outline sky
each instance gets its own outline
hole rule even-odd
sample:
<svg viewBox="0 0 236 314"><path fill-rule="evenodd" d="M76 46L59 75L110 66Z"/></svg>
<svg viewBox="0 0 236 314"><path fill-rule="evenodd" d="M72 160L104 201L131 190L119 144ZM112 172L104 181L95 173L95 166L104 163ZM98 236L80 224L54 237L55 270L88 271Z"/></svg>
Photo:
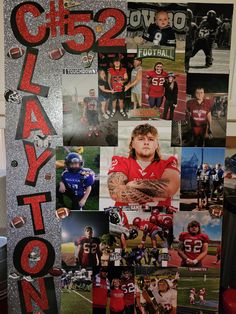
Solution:
<svg viewBox="0 0 236 314"><path fill-rule="evenodd" d="M182 148L182 162L190 160L194 153L197 156L198 160L198 165L202 164L201 163L202 157L202 151L203 153L203 162L210 163L208 164L213 166L217 163L219 163L224 164L225 148L209 148L196 147L192 148Z"/></svg>
<svg viewBox="0 0 236 314"><path fill-rule="evenodd" d="M193 220L197 220L200 224L202 233L206 233L210 239L211 240L217 241L221 240L222 224L222 220L218 218L212 218L208 211L204 212L191 212L193 211L188 212L184 211L185 212L179 212L174 215L174 235L176 239L178 239L181 232L186 232L188 223Z"/></svg>
<svg viewBox="0 0 236 314"><path fill-rule="evenodd" d="M109 226L108 215L101 211L71 211L69 216L67 218L62 220L62 243L70 242L83 236L84 232L84 228L87 226L91 226L94 230L93 237L98 237L104 234L109 233Z"/></svg>

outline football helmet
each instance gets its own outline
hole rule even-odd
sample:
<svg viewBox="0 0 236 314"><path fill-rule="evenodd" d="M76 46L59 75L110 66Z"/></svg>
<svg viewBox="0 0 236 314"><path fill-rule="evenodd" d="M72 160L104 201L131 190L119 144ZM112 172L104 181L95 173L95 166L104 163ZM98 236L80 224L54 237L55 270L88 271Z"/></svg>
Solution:
<svg viewBox="0 0 236 314"><path fill-rule="evenodd" d="M114 224L118 224L120 222L120 218L118 213L115 211L111 211L109 214L109 219L110 223Z"/></svg>
<svg viewBox="0 0 236 314"><path fill-rule="evenodd" d="M129 239L133 239L137 238L138 234L138 231L135 229L133 228L129 230Z"/></svg>
<svg viewBox="0 0 236 314"><path fill-rule="evenodd" d="M72 152L68 154L65 159L65 164L67 167L69 171L74 172L78 172L81 167L82 167L84 163L81 155L80 155L76 153ZM74 163L78 163L79 165L80 166L75 168L73 167L72 166L73 162Z"/></svg>
<svg viewBox="0 0 236 314"><path fill-rule="evenodd" d="M157 224L157 218L155 214L152 214L149 219L150 222L154 224Z"/></svg>
<svg viewBox="0 0 236 314"><path fill-rule="evenodd" d="M209 10L207 13L207 18L210 19L215 19L216 17L216 12L213 10Z"/></svg>
<svg viewBox="0 0 236 314"><path fill-rule="evenodd" d="M141 218L140 217L136 217L133 219L133 223L132 224L137 227L139 227L141 222Z"/></svg>

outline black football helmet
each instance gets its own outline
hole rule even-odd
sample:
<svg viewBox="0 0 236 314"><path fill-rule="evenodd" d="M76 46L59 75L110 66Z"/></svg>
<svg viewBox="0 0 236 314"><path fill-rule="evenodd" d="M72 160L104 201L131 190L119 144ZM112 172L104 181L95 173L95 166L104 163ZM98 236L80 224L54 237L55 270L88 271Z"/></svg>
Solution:
<svg viewBox="0 0 236 314"><path fill-rule="evenodd" d="M209 10L207 13L207 19L212 19L210 20L216 19L216 15L217 16L215 11L213 10Z"/></svg>
<svg viewBox="0 0 236 314"><path fill-rule="evenodd" d="M65 164L68 170L72 172L77 172L82 167L84 163L81 155L80 155L76 153L72 152L68 154L65 159ZM74 163L79 163L79 167L75 168L73 168L70 166Z"/></svg>
<svg viewBox="0 0 236 314"><path fill-rule="evenodd" d="M110 223L114 224L118 224L120 222L120 218L117 212L113 211L112 210L109 214L109 219Z"/></svg>
<svg viewBox="0 0 236 314"><path fill-rule="evenodd" d="M138 237L138 233L137 229L133 228L129 230L129 239L134 239Z"/></svg>

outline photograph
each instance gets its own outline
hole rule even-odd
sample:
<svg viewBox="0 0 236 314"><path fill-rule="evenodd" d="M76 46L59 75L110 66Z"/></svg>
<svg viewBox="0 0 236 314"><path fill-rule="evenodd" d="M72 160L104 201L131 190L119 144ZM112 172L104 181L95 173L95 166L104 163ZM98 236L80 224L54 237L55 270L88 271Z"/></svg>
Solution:
<svg viewBox="0 0 236 314"><path fill-rule="evenodd" d="M135 294L134 267L94 267L93 270L92 293L92 302L93 314L104 314L108 313L113 314L130 314L134 313Z"/></svg>
<svg viewBox="0 0 236 314"><path fill-rule="evenodd" d="M112 206L151 206L157 205L166 207L171 206L178 207L180 180L180 149L170 146L171 130L171 121L158 121L119 121L118 133L119 141L118 146L113 148L109 147L101 147L100 178L100 210Z"/></svg>
<svg viewBox="0 0 236 314"><path fill-rule="evenodd" d="M216 213L222 215L223 213L223 200L224 188L225 166L224 167L225 152L225 148L210 148L198 147L188 148L182 148L181 165L181 176L180 199L180 210L187 211L208 211L212 214Z"/></svg>
<svg viewBox="0 0 236 314"><path fill-rule="evenodd" d="M174 239L172 248L169 252L171 256L169 266L196 268L220 268L221 255L220 257L221 247L222 219L212 217L209 212L185 212L181 211L174 214L173 225L173 229Z"/></svg>
<svg viewBox="0 0 236 314"><path fill-rule="evenodd" d="M186 4L178 3L164 3L142 2L138 3L132 2L128 2L128 13L127 36L126 40L128 49L136 50L140 46L146 46L151 47L156 46L162 46L173 47L177 50L185 50L185 41L186 31L185 27L186 19Z"/></svg>
<svg viewBox="0 0 236 314"><path fill-rule="evenodd" d="M93 71L90 73L85 73L82 70L81 74L71 75L73 74L62 74L62 81L63 105L63 145L68 146L117 146L117 123L114 121L111 122L104 118L104 105L99 98L98 91L98 74Z"/></svg>
<svg viewBox="0 0 236 314"><path fill-rule="evenodd" d="M182 267L177 269L179 273L178 288L178 294L177 298L178 302L177 312L181 314L190 313L195 313L193 314L202 313L216 314L220 312L218 312L220 281L220 273L219 269L193 270L193 268L190 272L189 268Z"/></svg>
<svg viewBox="0 0 236 314"><path fill-rule="evenodd" d="M188 3L187 18L186 49L185 62L186 70L190 73L214 73L218 74L229 73L229 68L231 39L231 35L233 11L233 4L207 3Z"/></svg>
<svg viewBox="0 0 236 314"><path fill-rule="evenodd" d="M136 293L135 304L137 313L148 314L153 314L157 313L166 314L176 314L177 306L177 294L179 278L179 273L177 268L167 268L163 269L154 267L142 267L144 266L136 268L135 280L136 284Z"/></svg>
<svg viewBox="0 0 236 314"><path fill-rule="evenodd" d="M96 266L101 266L102 249L104 242L103 238L105 238L109 233L109 221L107 217L104 212L98 212L90 211L85 212L77 211L71 211L68 216L62 220L61 245L61 250L62 268L64 269L68 266L77 266L82 268L91 269ZM97 224L97 221L103 221L103 224Z"/></svg>
<svg viewBox="0 0 236 314"><path fill-rule="evenodd" d="M80 266L68 266L64 265L62 271L60 287L61 294L61 312L66 314L78 312L78 306L80 309L80 314L92 314L92 271L85 268L81 268Z"/></svg>
<svg viewBox="0 0 236 314"><path fill-rule="evenodd" d="M225 147L226 139L226 125L228 101L228 75L222 74L215 75L211 74L191 74L193 73L187 75L187 87L186 104L185 121L180 121L172 123L172 146L191 147L200 147L204 146L209 147Z"/></svg>
<svg viewBox="0 0 236 314"><path fill-rule="evenodd" d="M99 182L100 178L99 174L100 154L100 147L76 147L58 146L56 149L56 210L65 207L71 210L92 210L96 211L99 210Z"/></svg>
<svg viewBox="0 0 236 314"><path fill-rule="evenodd" d="M178 121L185 120L186 102L186 75L184 69L184 53L176 53L176 57L174 61L163 58L144 58L143 61L142 86L142 106L149 109L156 109L156 114L155 119L160 118L165 120Z"/></svg>
<svg viewBox="0 0 236 314"><path fill-rule="evenodd" d="M154 206L144 211L144 209L136 210L130 210L126 211L119 207L113 207L104 209L106 214L109 216L109 231L110 235L109 239L110 265L142 266L143 265L167 267L169 259L168 250L171 246L174 238L173 235L173 213L177 211L177 208L172 207Z"/></svg>
<svg viewBox="0 0 236 314"><path fill-rule="evenodd" d="M101 104L103 120L112 121L126 120L131 117L135 116L133 110L137 109L138 113L137 114L139 118L142 116L142 112L138 109L142 107L141 100L142 86L142 59L137 57L136 53L127 53L111 54L98 53L98 93Z"/></svg>

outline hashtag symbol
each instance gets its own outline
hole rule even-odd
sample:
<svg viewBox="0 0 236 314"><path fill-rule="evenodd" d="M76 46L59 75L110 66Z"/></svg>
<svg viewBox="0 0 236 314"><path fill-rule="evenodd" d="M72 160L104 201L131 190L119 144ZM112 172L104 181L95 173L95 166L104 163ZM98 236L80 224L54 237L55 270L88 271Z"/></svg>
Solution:
<svg viewBox="0 0 236 314"><path fill-rule="evenodd" d="M48 28L50 28L51 33L51 37L56 37L57 35L57 27L59 27L60 31L60 35L65 35L65 27L68 23L68 17L70 13L68 9L67 11L64 7L63 0L59 0L59 7L58 11L56 10L54 1L50 1L50 9L49 13L46 14L46 19L50 21L46 24Z"/></svg>

